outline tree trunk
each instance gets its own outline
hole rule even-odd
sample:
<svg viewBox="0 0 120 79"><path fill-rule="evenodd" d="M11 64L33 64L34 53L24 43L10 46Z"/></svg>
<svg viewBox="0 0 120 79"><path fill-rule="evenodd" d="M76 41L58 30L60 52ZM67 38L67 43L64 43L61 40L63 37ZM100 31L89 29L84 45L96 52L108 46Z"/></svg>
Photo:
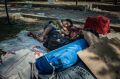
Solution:
<svg viewBox="0 0 120 79"><path fill-rule="evenodd" d="M78 0L76 0L76 7L78 4Z"/></svg>
<svg viewBox="0 0 120 79"><path fill-rule="evenodd" d="M117 5L117 0L114 0L114 5Z"/></svg>
<svg viewBox="0 0 120 79"><path fill-rule="evenodd" d="M7 0L5 0L5 7L7 18L7 23L10 24L10 22L8 10L7 4Z"/></svg>

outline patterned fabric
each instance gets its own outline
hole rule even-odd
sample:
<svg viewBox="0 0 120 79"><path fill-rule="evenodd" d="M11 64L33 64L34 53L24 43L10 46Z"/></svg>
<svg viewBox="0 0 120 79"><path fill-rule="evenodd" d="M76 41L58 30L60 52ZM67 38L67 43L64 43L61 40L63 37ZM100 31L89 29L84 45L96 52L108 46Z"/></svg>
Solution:
<svg viewBox="0 0 120 79"><path fill-rule="evenodd" d="M58 21L52 21L50 24L52 27L58 31L60 31L61 28L62 30L62 28L59 23Z"/></svg>

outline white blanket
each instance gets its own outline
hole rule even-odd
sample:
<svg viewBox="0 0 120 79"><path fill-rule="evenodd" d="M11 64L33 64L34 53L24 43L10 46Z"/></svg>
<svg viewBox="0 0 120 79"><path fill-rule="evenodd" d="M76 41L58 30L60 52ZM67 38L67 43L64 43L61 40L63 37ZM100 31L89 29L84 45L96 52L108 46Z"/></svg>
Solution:
<svg viewBox="0 0 120 79"><path fill-rule="evenodd" d="M19 33L16 38L15 38L8 40L7 40L0 42L0 49L2 49L7 52L11 52L2 57L3 63L4 64L0 64L0 78L11 79L30 79L30 72L31 68L29 62L34 62L36 58L35 57L34 52L39 51L43 53L46 53L47 52L45 48L43 47L42 43L39 42L31 37L28 37L27 34L29 32L25 31L23 31ZM37 46L35 49L34 51L33 48L34 47ZM10 54L12 53L14 52L14 54Z"/></svg>

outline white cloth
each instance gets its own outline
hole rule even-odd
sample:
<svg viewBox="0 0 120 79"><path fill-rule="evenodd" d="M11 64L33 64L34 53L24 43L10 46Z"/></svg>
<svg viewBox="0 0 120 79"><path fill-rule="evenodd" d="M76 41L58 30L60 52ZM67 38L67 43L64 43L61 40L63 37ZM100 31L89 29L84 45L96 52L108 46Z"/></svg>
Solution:
<svg viewBox="0 0 120 79"><path fill-rule="evenodd" d="M47 52L45 48L43 47L42 43L39 42L31 37L27 36L28 32L27 31L23 31L21 32L16 36L17 37L9 40L7 40L0 42L0 49L2 49L7 52L10 52L10 53L9 53L2 57L3 63L4 64L0 64L0 78L11 79L30 79L31 73L30 73L31 68L29 63L35 61L36 58L35 57L33 47L37 46L36 50L42 52L42 53L46 53ZM11 54L12 51L13 52L15 53L13 54Z"/></svg>

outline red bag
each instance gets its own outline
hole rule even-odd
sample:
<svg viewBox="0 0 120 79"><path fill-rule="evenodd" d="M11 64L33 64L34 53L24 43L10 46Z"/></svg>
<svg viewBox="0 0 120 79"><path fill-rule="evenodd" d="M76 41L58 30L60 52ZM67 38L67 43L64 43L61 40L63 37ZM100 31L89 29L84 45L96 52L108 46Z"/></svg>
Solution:
<svg viewBox="0 0 120 79"><path fill-rule="evenodd" d="M95 16L93 17L88 17L86 21L84 29L91 29L95 31L100 34L107 34L109 32L110 26L110 21L107 17L103 16Z"/></svg>

